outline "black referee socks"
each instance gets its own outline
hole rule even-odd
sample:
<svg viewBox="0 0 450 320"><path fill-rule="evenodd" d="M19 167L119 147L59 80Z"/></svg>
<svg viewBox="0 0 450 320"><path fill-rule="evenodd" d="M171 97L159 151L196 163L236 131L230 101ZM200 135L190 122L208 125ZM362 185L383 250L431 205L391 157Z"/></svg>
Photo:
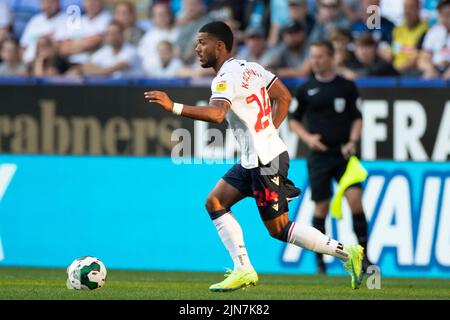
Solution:
<svg viewBox="0 0 450 320"><path fill-rule="evenodd" d="M313 219L312 223L313 227L317 229L323 233L324 234L326 234L325 229L325 218L321 218L314 216Z"/></svg>
<svg viewBox="0 0 450 320"><path fill-rule="evenodd" d="M359 244L364 247L365 250L367 250L367 244L368 240L367 236L368 230L368 226L366 218L364 212L356 212L358 213L353 213L352 217L353 219L353 228L357 238Z"/></svg>

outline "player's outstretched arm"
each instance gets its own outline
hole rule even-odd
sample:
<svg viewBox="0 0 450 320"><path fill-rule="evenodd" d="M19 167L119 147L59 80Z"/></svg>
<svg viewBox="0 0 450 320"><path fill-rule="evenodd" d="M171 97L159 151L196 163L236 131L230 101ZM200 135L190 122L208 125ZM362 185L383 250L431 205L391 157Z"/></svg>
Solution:
<svg viewBox="0 0 450 320"><path fill-rule="evenodd" d="M292 97L289 91L279 78L274 83L270 88L268 94L269 92L269 97L273 100L272 111L272 120L275 127L278 128L286 117L287 116Z"/></svg>
<svg viewBox="0 0 450 320"><path fill-rule="evenodd" d="M150 91L144 93L145 99L149 100L149 102L158 104L163 107L166 111L170 112L187 117L192 119L204 121L208 122L219 123L223 122L230 108L230 103L224 100L212 99L210 101L210 106L191 106L187 105L175 104L168 96L165 92L157 91Z"/></svg>

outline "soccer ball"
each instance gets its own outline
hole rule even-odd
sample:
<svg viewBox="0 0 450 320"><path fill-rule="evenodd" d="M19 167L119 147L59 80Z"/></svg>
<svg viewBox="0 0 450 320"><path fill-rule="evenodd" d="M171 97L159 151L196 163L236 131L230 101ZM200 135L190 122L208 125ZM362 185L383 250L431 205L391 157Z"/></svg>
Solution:
<svg viewBox="0 0 450 320"><path fill-rule="evenodd" d="M73 261L71 265L67 269L67 273L68 277L66 285L68 289L85 290L93 290L104 286L107 274L107 271L104 265L98 258L90 256L84 256L86 257L81 257Z"/></svg>

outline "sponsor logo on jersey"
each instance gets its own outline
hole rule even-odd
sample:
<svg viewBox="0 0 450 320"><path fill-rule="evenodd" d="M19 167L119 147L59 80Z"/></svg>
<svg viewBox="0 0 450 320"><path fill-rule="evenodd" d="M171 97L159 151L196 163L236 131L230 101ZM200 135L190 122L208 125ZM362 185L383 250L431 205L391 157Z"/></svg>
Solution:
<svg viewBox="0 0 450 320"><path fill-rule="evenodd" d="M271 181L278 186L279 184L279 176L278 176L271 178Z"/></svg>
<svg viewBox="0 0 450 320"><path fill-rule="evenodd" d="M334 108L337 113L341 113L344 112L346 104L346 102L344 98L336 98L334 101Z"/></svg>
<svg viewBox="0 0 450 320"><path fill-rule="evenodd" d="M222 92L226 91L227 87L227 85L226 81L222 81L216 84L216 91L218 92Z"/></svg>
<svg viewBox="0 0 450 320"><path fill-rule="evenodd" d="M313 89L309 89L307 92L307 93L309 96L313 96L320 92L320 89L319 88L315 88Z"/></svg>

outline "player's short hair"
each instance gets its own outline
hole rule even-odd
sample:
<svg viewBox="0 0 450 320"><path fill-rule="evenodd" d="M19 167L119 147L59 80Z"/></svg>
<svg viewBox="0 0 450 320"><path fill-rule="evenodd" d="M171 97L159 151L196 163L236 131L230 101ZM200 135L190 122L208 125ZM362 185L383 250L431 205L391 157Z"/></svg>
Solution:
<svg viewBox="0 0 450 320"><path fill-rule="evenodd" d="M329 55L329 56L333 57L335 52L335 51L334 47L331 41L325 40L321 40L323 41L316 41L311 44L311 47L322 47L326 49Z"/></svg>
<svg viewBox="0 0 450 320"><path fill-rule="evenodd" d="M228 53L232 51L234 38L233 33L229 26L223 22L219 21L214 21L203 26L199 31L200 32L208 33L224 43Z"/></svg>

